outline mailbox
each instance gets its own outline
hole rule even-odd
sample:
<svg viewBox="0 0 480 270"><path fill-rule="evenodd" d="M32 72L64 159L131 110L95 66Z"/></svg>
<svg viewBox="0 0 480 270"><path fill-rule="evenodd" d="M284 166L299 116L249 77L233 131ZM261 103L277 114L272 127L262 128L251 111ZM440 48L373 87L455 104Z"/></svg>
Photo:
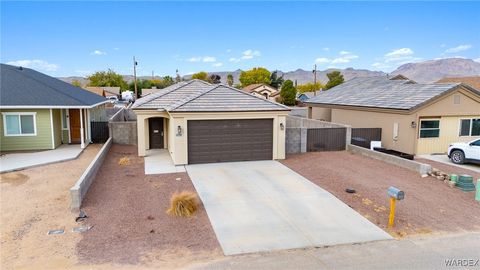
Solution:
<svg viewBox="0 0 480 270"><path fill-rule="evenodd" d="M403 200L405 196L405 192L393 186L388 188L388 195L392 198L396 199L397 200Z"/></svg>

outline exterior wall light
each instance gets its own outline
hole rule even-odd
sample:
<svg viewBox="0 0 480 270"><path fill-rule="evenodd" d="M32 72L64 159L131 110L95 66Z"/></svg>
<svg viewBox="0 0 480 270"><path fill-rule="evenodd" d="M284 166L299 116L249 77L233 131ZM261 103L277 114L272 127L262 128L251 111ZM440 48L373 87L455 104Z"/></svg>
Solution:
<svg viewBox="0 0 480 270"><path fill-rule="evenodd" d="M182 127L179 125L177 128L177 132L176 136L182 136Z"/></svg>
<svg viewBox="0 0 480 270"><path fill-rule="evenodd" d="M412 121L411 124L411 128L416 128L417 125L415 121Z"/></svg>
<svg viewBox="0 0 480 270"><path fill-rule="evenodd" d="M285 128L283 123L280 123L280 129L282 130L286 129Z"/></svg>

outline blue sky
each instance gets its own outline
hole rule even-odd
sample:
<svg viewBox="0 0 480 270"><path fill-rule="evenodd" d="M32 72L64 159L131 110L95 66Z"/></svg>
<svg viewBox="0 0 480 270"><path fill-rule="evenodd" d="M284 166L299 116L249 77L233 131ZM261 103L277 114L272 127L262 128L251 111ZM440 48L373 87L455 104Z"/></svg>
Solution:
<svg viewBox="0 0 480 270"><path fill-rule="evenodd" d="M316 62L319 69L352 67L376 70L391 71L402 63L449 57L463 57L480 60L480 2L257 2L28 2L9 2L1 1L1 62L28 66L54 76L82 76L98 70L112 69L123 74L132 74L132 55L137 57L139 74L174 75L177 68L182 75L204 70L210 72L251 68L257 66L288 71L299 68L311 69Z"/></svg>

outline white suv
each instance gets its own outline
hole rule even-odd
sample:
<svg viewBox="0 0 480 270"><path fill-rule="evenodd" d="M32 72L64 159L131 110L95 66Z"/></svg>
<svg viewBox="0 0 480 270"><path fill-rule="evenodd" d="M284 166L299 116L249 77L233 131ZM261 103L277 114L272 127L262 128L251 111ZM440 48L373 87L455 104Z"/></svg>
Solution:
<svg viewBox="0 0 480 270"><path fill-rule="evenodd" d="M478 139L473 141L465 143L454 143L449 146L448 151L448 156L454 164L462 164L466 162L480 163L480 139Z"/></svg>

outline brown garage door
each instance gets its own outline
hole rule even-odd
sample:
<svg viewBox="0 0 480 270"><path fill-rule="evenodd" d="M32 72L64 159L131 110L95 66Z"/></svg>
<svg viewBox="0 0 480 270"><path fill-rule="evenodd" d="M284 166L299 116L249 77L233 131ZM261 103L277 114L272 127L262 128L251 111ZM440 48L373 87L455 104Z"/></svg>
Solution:
<svg viewBox="0 0 480 270"><path fill-rule="evenodd" d="M273 119L241 119L239 120L189 120L187 124L188 128L188 164L203 163L257 160L272 160L273 138Z"/></svg>

